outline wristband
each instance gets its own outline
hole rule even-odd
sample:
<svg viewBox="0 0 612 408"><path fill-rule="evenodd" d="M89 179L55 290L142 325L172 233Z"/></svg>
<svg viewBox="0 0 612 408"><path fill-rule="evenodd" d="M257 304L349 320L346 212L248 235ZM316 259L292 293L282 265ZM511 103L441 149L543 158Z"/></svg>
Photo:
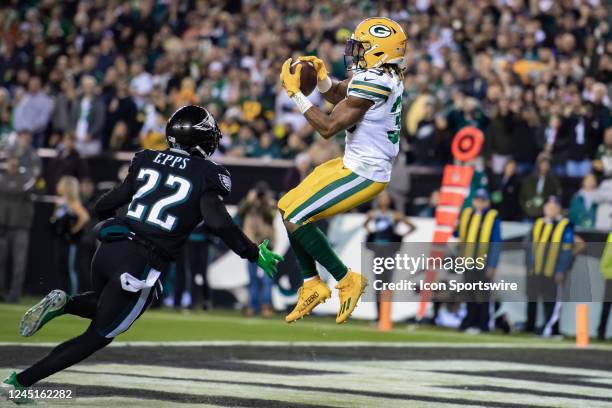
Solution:
<svg viewBox="0 0 612 408"><path fill-rule="evenodd" d="M308 100L304 94L300 92L298 92L294 94L291 98L298 108L303 115L308 109L309 109L313 106L312 102Z"/></svg>
<svg viewBox="0 0 612 408"><path fill-rule="evenodd" d="M320 93L326 93L332 86L332 81L328 75L325 79L317 82L317 88Z"/></svg>

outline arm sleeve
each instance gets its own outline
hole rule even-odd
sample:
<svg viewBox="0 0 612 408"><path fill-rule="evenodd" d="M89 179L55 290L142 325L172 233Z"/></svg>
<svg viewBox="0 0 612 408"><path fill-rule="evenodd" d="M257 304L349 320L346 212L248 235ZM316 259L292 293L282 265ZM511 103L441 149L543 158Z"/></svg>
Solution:
<svg viewBox="0 0 612 408"><path fill-rule="evenodd" d="M137 170L138 155L135 155L129 168L128 174L122 183L100 197L95 205L94 210L99 219L103 220L114 216L116 210L129 203L132 199L134 192L134 175Z"/></svg>
<svg viewBox="0 0 612 408"><path fill-rule="evenodd" d="M239 256L253 262L257 261L259 254L259 250L256 244L253 243L233 221L219 195L210 191L202 195L200 202L200 206L202 217L206 225L215 235L219 236L227 246Z"/></svg>
<svg viewBox="0 0 612 408"><path fill-rule="evenodd" d="M99 198L95 205L95 214L102 220L113 217L116 210L131 201L133 194L131 183L126 179L125 181Z"/></svg>

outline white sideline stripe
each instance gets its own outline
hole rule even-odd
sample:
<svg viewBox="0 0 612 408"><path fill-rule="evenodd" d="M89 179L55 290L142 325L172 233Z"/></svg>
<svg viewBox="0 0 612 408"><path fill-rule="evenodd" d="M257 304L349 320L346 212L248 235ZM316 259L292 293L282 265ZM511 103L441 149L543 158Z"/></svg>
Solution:
<svg viewBox="0 0 612 408"><path fill-rule="evenodd" d="M358 185L368 181L366 178L359 176L357 178L331 191L301 211L289 220L290 222L295 223L315 209L327 203L340 195L345 192Z"/></svg>
<svg viewBox="0 0 612 408"><path fill-rule="evenodd" d="M391 342L387 343L362 341L352 342L324 342L258 341L164 341L160 342L142 341L115 341L106 347L149 347L172 346L178 347L211 346L247 346L251 347L282 346L311 347L326 347L330 348L347 347L399 348L495 348L536 349L577 349L573 343L561 342L557 344L547 343L518 343L514 342L504 343L493 343L489 342L473 343L413 342ZM0 346L52 347L58 344L54 342L34 343L0 342ZM589 349L599 349L612 351L612 345L597 344L588 346Z"/></svg>

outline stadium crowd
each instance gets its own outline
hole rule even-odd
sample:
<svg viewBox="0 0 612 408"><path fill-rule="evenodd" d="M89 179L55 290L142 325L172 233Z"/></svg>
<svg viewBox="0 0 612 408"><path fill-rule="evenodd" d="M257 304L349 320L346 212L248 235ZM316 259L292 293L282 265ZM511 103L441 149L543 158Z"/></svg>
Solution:
<svg viewBox="0 0 612 408"><path fill-rule="evenodd" d="M450 161L449 140L459 128L472 123L485 131L487 143L484 154L493 173L501 174L506 161L513 157L520 173L530 172L541 150L551 153L554 175L585 176L595 160L595 171L612 176L611 139L604 143L603 134L611 126L609 86L612 82L612 38L609 9L603 0L431 1L267 1L142 0L137 2L59 0L11 1L0 8L1 25L0 38L0 137L6 140L12 131L31 131L34 146L62 146L64 137L73 137L81 156L163 145L164 124L170 113L184 104L195 103L208 107L220 120L225 136L221 155L293 159L299 152L310 151L315 165L340 152L338 148L318 139L277 83L280 64L290 55L316 54L325 60L334 76L342 80L347 74L343 60L344 43L353 28L363 18L373 14L387 15L403 23L409 39L408 63L405 78L406 97L403 146L411 162L437 166Z"/></svg>

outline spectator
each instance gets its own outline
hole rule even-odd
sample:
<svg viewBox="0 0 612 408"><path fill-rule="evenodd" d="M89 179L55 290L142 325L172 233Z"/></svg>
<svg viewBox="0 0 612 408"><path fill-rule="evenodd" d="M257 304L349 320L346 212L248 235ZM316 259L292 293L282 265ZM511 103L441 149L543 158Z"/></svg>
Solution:
<svg viewBox="0 0 612 408"><path fill-rule="evenodd" d="M582 101L576 94L573 99L575 100L573 110L570 117L566 118L562 127L564 131L568 133L569 150L565 173L570 177L583 177L591 171L591 160L589 157L589 141L587 137L589 134L587 127L587 121L585 107L581 105Z"/></svg>
<svg viewBox="0 0 612 408"><path fill-rule="evenodd" d="M472 97L467 97L459 91L457 94L453 103L453 107L448 116L448 123L452 133L454 134L462 128L466 126L473 126L484 130L488 119L478 105L478 101Z"/></svg>
<svg viewBox="0 0 612 408"><path fill-rule="evenodd" d="M511 159L513 141L511 137L512 123L512 117L509 108L508 100L501 99L493 111L486 138L485 139L487 149L491 157L491 169L494 174L502 174L506 162Z"/></svg>
<svg viewBox="0 0 612 408"><path fill-rule="evenodd" d="M374 208L368 212L364 227L368 234L367 242L380 243L398 242L402 240L402 236L397 234L396 229L400 224L404 224L408 229L406 235L411 233L417 228L404 213L395 210L391 197L388 192L384 191L377 197Z"/></svg>
<svg viewBox="0 0 612 408"><path fill-rule="evenodd" d="M55 194L57 185L60 179L64 176L71 176L80 181L89 177L89 170L86 161L82 159L79 153L75 148L76 139L73 133L66 133L63 138L63 142L58 147L57 156L50 161L45 174L47 189L47 194Z"/></svg>
<svg viewBox="0 0 612 408"><path fill-rule="evenodd" d="M440 190L436 189L431 192L431 193L428 199L427 205L420 209L417 216L422 217L431 218L435 216L435 212L437 207L439 203Z"/></svg>
<svg viewBox="0 0 612 408"><path fill-rule="evenodd" d="M338 145L329 139L326 139L322 137L318 137L310 146L308 150L308 153L312 159L315 167L334 158L341 156L341 150Z"/></svg>
<svg viewBox="0 0 612 408"><path fill-rule="evenodd" d="M255 148L253 153L253 157L259 158L272 159L276 159L280 158L280 150L276 142L270 134L266 132L260 135L259 142Z"/></svg>
<svg viewBox="0 0 612 408"><path fill-rule="evenodd" d="M130 90L134 98L135 103L140 110L144 105L153 90L153 78L151 74L145 71L143 63L139 61L132 62L130 69L130 73L132 77L130 84Z"/></svg>
<svg viewBox="0 0 612 408"><path fill-rule="evenodd" d="M583 92L584 97L587 101L588 118L587 130L589 134L589 153L592 158L597 149L603 141L605 131L608 127L612 127L612 116L610 110L611 103L606 85L600 82L594 83L588 90L587 80L585 79L585 89Z"/></svg>
<svg viewBox="0 0 612 408"><path fill-rule="evenodd" d="M54 135L62 135L66 132L73 130L74 126L72 122L72 117L79 108L78 105L78 96L74 80L71 76L62 81L61 86L61 92L57 95L55 97L54 109L52 119L52 128ZM60 142L61 140L54 141L49 144L54 145Z"/></svg>
<svg viewBox="0 0 612 408"><path fill-rule="evenodd" d="M415 163L421 165L426 165L431 166L439 164L440 160L438 152L436 126L435 122L433 101L427 101L424 106L423 118L418 122L416 131L413 142L414 148Z"/></svg>
<svg viewBox="0 0 612 408"><path fill-rule="evenodd" d="M559 196L561 191L561 186L559 180L550 174L551 170L551 163L550 156L546 153L541 153L536 160L536 171L532 174L524 179L521 185L519 196L519 202L524 215L530 221L542 216L543 207L546 197L553 195Z"/></svg>
<svg viewBox="0 0 612 408"><path fill-rule="evenodd" d="M240 157L249 157L254 155L258 145L258 142L256 138L253 130L250 126L246 125L241 125L236 140L233 145L230 155Z"/></svg>
<svg viewBox="0 0 612 408"><path fill-rule="evenodd" d="M597 179L594 174L590 173L583 178L582 184L582 188L577 192L573 196L570 203L568 217L575 227L589 228L593 228L595 224L597 208L597 205L594 201L594 195L597 188Z"/></svg>
<svg viewBox="0 0 612 408"><path fill-rule="evenodd" d="M288 137L285 145L282 150L282 154L283 158L289 159L293 159L297 157L300 153L306 151L306 143L302 139L297 133L291 133Z"/></svg>
<svg viewBox="0 0 612 408"><path fill-rule="evenodd" d="M33 188L36 181L41 174L42 164L40 159L36 151L32 146L32 133L26 130L18 131L16 144L8 148L10 154L18 159L20 170L23 170L32 186L28 188Z"/></svg>
<svg viewBox="0 0 612 408"><path fill-rule="evenodd" d="M84 76L81 80L81 87L82 95L77 101L76 108L71 114L71 129L74 130L76 137L76 148L82 156L86 157L96 155L100 153L102 148L102 132L104 128L106 109L102 98L96 95L96 79L92 76Z"/></svg>
<svg viewBox="0 0 612 408"><path fill-rule="evenodd" d="M17 131L24 130L30 131L33 135L33 142L35 147L42 147L45 142L45 131L49 122L53 107L53 101L42 88L41 79L35 76L30 79L28 85L28 91L19 101L15 106L14 115L14 127Z"/></svg>
<svg viewBox="0 0 612 408"><path fill-rule="evenodd" d="M521 209L519 205L519 198L520 184L517 172L516 162L513 159L505 162L503 169L503 174L493 178L491 200L493 204L493 208L497 210L501 219L505 221L516 221L520 220Z"/></svg>
<svg viewBox="0 0 612 408"><path fill-rule="evenodd" d="M512 156L517 163L517 172L521 175L532 173L538 154L544 145L543 140L543 131L537 112L533 109L521 109L518 102L511 103L512 115L511 133L512 147ZM550 148L545 150L550 152Z"/></svg>
<svg viewBox="0 0 612 408"><path fill-rule="evenodd" d="M597 210L595 220L595 228L599 230L606 231L612 230L612 178L608 178L601 182L598 188L593 192L593 200L597 205Z"/></svg>
<svg viewBox="0 0 612 408"><path fill-rule="evenodd" d="M274 243L274 228L273 224L276 213L276 204L272 198L270 190L265 182L258 182L254 189L250 190L245 199L239 204L237 216L242 220L245 234L251 239L255 239L259 242L265 240L270 240L269 248L272 248ZM249 302L246 312L246 316L253 316L259 313L266 317L273 315L274 311L272 305L272 280L254 263L248 262L249 280Z"/></svg>
<svg viewBox="0 0 612 408"><path fill-rule="evenodd" d="M144 122L140 131L140 143L144 149L163 150L167 147L165 136L165 128L168 117L169 119L168 104L159 87L154 87L150 99L147 99L142 109L144 114Z"/></svg>
<svg viewBox="0 0 612 408"><path fill-rule="evenodd" d="M33 169L27 169L20 165L19 157L12 156L7 159L7 169L5 173L0 173L0 297L4 298L6 278L11 276L11 285L5 300L9 302L17 302L21 296L26 272L30 230L34 215L34 210L31 197L31 192L34 186L32 179ZM10 257L13 268L9 268L8 261Z"/></svg>
<svg viewBox="0 0 612 408"><path fill-rule="evenodd" d="M13 129L12 124L11 111L11 107L10 94L6 88L0 87L0 146L4 144Z"/></svg>
<svg viewBox="0 0 612 408"><path fill-rule="evenodd" d="M79 181L75 177L69 176L63 176L59 181L56 188L59 197L50 221L55 237L55 273L56 287L61 288L72 294L79 293L79 284L77 266L76 262L79 243L83 229L90 220L89 214L81 202Z"/></svg>
<svg viewBox="0 0 612 408"><path fill-rule="evenodd" d="M113 150L132 150L139 145L136 136L138 130L136 121L138 112L135 104L129 92L127 81L122 80L118 82L115 95L109 100L106 116L103 145L104 150L109 147ZM118 127L121 129L121 133L125 135L125 138L117 139L117 135L113 138L115 132L119 132Z"/></svg>
<svg viewBox="0 0 612 408"><path fill-rule="evenodd" d="M597 172L601 173L603 177L607 179L612 177L612 126L605 129L603 143L598 147L595 155L595 159L593 163L593 167Z"/></svg>

